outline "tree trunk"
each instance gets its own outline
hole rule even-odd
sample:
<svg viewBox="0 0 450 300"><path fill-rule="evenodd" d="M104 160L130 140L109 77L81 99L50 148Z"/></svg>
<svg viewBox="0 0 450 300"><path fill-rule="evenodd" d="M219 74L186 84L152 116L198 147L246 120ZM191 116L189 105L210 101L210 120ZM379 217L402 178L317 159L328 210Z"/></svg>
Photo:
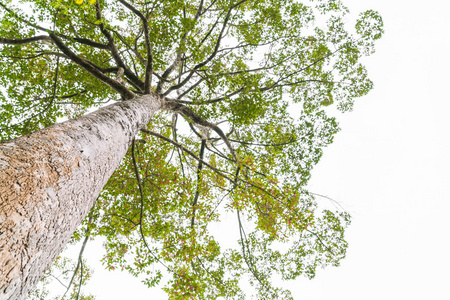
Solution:
<svg viewBox="0 0 450 300"><path fill-rule="evenodd" d="M161 108L161 102L156 95L146 95L135 99L114 104L82 117L51 126L28 135L0 144L0 300L13 299L24 299L35 286L43 274L63 249L76 228L87 214L107 181L120 162L138 131L149 122L155 112Z"/></svg>

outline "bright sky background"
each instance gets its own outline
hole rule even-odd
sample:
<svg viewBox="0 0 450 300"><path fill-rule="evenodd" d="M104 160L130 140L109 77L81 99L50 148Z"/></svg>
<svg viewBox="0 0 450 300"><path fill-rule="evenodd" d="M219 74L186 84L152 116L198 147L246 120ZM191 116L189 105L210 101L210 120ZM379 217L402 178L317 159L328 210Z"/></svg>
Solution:
<svg viewBox="0 0 450 300"><path fill-rule="evenodd" d="M354 111L340 116L341 131L331 146L327 148L321 161L314 171L310 185L311 191L329 196L338 201L353 215L353 222L348 231L349 251L340 268L321 269L314 280L302 279L285 283L284 287L291 287L295 299L321 300L422 299L450 299L450 261L448 257L450 245L449 223L450 203L450 103L449 89L450 51L450 4L443 0L420 1L416 0L344 0L354 14L367 9L377 9L384 18L386 34L377 45L377 52L365 61L376 88L367 96L357 101ZM124 273L103 271L97 266L96 271L87 288L100 300L133 299L168 299L159 289L146 289L139 281ZM100 249L88 243L85 254L91 264L100 258Z"/></svg>

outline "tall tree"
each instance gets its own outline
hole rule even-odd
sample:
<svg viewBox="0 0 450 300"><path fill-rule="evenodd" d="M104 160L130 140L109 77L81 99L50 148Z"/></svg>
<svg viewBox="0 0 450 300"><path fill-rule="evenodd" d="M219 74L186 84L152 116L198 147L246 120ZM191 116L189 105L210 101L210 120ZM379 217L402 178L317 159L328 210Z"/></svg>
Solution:
<svg viewBox="0 0 450 300"><path fill-rule="evenodd" d="M168 1L120 0L116 1L98 0L1 0L0 47L1 62L0 159L0 299L20 299L26 296L72 236L76 241L86 234L107 237L105 261L109 269L122 268L135 275L145 274L144 283L150 286L158 285L166 271L172 276L164 288L172 299L215 299L222 297L239 299L245 296L239 285L240 280L248 277L260 299L290 298L289 291L272 286L271 275L276 272L285 280L304 275L312 278L318 266L337 265L347 252L344 230L349 223L349 214L319 209L314 195L305 189L311 169L338 130L338 122L327 114L330 109L351 110L354 99L367 93L373 87L359 58L374 52L374 43L383 33L381 17L374 11L362 12L354 29L347 28L348 9L338 0L317 0L310 3L288 0L172 0ZM220 214L236 214L238 244L233 248L223 250L218 239L210 231L211 225L220 221ZM89 212L82 228L72 234ZM95 107L104 107L91 114L84 114ZM62 117L73 119L54 125Z"/></svg>

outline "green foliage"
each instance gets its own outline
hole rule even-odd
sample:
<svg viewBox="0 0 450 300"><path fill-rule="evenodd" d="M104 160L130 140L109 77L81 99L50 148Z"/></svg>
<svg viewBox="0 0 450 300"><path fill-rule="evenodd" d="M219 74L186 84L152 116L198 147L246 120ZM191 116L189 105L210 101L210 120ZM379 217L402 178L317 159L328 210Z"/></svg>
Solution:
<svg viewBox="0 0 450 300"><path fill-rule="evenodd" d="M75 275L73 272L76 268L76 264L70 258L58 256L56 260L52 266L41 279L36 289L30 293L27 299L32 300L40 300L44 299L59 300L94 300L96 296L90 295L86 295L80 292L80 287L86 283L91 278L93 271L86 265L86 261L83 259L83 268L79 268ZM68 288L67 284L73 279L73 284ZM55 290L63 291L60 293L55 293Z"/></svg>
<svg viewBox="0 0 450 300"><path fill-rule="evenodd" d="M348 214L324 209L306 188L313 167L339 130L338 122L327 113L333 109L351 111L355 99L368 93L373 86L359 58L374 52L374 43L383 33L382 19L375 11L361 13L353 30L347 26L348 10L340 1L326 0L305 2L286 0L219 0L123 1L23 0L18 1L2 1L0 16L1 58L0 139L4 140L20 136L49 125L64 117L74 117L110 101L119 101L126 98L121 86L137 95L145 94L148 72L152 74L151 90L170 103L184 106L190 113L160 111L147 127L154 135L142 135L129 151L101 194L84 225L90 229L90 236L106 237L104 263L107 269L125 270L136 276L145 275L144 283L150 287L162 284L170 299L243 299L249 293L241 289L240 282L248 279L259 299L291 299L290 292L273 286L271 277L277 274L287 281L302 275L314 278L317 267L336 266L345 256L347 245L343 232L350 222ZM227 230L236 237L235 248L224 247L219 234L211 228L223 221L224 216L235 216L236 226ZM72 56L50 38L27 42L22 39L55 33L72 52ZM108 83L108 79L117 79L120 68L124 69L124 83ZM94 67L100 74L90 71L76 57ZM80 229L74 235L75 242L85 235ZM227 133L221 136L215 124Z"/></svg>

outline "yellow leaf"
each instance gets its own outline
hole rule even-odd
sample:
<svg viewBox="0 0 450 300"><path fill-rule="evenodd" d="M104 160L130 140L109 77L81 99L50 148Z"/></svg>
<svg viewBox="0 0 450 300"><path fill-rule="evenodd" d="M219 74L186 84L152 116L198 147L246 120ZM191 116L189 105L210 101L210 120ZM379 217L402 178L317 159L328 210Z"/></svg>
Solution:
<svg viewBox="0 0 450 300"><path fill-rule="evenodd" d="M96 0L89 0L90 4L95 4L96 2Z"/></svg>
<svg viewBox="0 0 450 300"><path fill-rule="evenodd" d="M76 4L80 5L81 4L83 3L83 0L74 0Z"/></svg>

